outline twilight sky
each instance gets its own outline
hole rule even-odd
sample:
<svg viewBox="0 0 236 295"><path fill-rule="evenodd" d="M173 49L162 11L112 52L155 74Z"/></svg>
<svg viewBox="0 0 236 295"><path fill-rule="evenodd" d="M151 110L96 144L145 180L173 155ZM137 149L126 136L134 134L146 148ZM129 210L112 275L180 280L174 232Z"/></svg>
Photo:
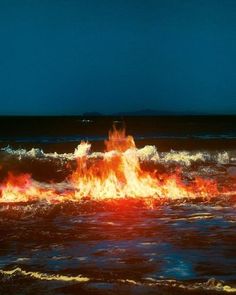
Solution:
<svg viewBox="0 0 236 295"><path fill-rule="evenodd" d="M13 115L17 114L28 115L71 115L91 111L110 113L122 111L132 111L149 108L158 110L213 113L236 113L236 0L82 0L0 0L0 99L1 103L0 115Z"/></svg>

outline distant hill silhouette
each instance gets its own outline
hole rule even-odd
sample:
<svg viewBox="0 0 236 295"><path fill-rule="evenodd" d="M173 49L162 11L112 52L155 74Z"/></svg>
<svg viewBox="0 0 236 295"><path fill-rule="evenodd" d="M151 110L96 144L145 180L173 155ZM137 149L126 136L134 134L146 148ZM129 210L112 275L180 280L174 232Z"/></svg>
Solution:
<svg viewBox="0 0 236 295"><path fill-rule="evenodd" d="M106 113L94 112L86 112L82 114L82 116L87 117L106 116L186 116L190 115L188 116L215 115L221 115L219 114L210 114L202 112L197 112L179 111L179 112L163 110L147 109L142 109L144 110L130 111L125 111L113 113Z"/></svg>
<svg viewBox="0 0 236 295"><path fill-rule="evenodd" d="M165 115L175 115L176 113L177 112L165 111L161 111L150 109L146 109L142 110L132 111L122 112L114 113L114 115L132 116L148 116Z"/></svg>
<svg viewBox="0 0 236 295"><path fill-rule="evenodd" d="M86 112L81 115L84 117L92 117L95 116L93 117L99 116L103 116L104 114L97 112Z"/></svg>
<svg viewBox="0 0 236 295"><path fill-rule="evenodd" d="M179 112L163 110L145 109L141 110L126 112L120 112L112 114L112 115L123 116L173 116L194 115L204 115L204 113L190 112Z"/></svg>

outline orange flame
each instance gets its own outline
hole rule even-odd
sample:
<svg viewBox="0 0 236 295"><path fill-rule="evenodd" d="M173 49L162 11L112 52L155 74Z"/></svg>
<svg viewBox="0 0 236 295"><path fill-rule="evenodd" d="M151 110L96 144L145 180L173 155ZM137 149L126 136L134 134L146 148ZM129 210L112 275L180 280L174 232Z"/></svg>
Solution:
<svg viewBox="0 0 236 295"><path fill-rule="evenodd" d="M89 158L87 153L90 146L86 143L82 143L84 152L77 155L77 165L76 169L65 182L61 183L51 187L40 184L36 182L26 173L16 177L10 172L7 178L2 184L0 188L1 194L1 202L25 202L39 200L45 200L49 202L76 201L86 198L94 200L134 198L146 200L169 199L192 199L198 197L208 199L216 196L220 194L216 182L212 180L197 178L192 182L187 184L182 181L180 171L170 175L159 175L157 171L153 172L143 170L137 155L137 151L133 137L125 135L125 130L118 130L115 127L109 134L109 139L105 141L106 151L101 158ZM59 184L65 190L56 188Z"/></svg>
<svg viewBox="0 0 236 295"><path fill-rule="evenodd" d="M125 129L117 130L114 124L113 129L114 130L109 131L108 141L107 139L105 142L106 150L109 151L114 151L112 150L123 152L130 148L135 148L135 144L134 140L132 136L126 136L126 134Z"/></svg>
<svg viewBox="0 0 236 295"><path fill-rule="evenodd" d="M30 174L26 174L14 175L13 173L9 172L7 177L0 187L1 198L0 201L4 203L9 202L29 202L36 201L44 199L51 202L55 199L55 191L51 189L45 189L41 187L35 182L32 179Z"/></svg>

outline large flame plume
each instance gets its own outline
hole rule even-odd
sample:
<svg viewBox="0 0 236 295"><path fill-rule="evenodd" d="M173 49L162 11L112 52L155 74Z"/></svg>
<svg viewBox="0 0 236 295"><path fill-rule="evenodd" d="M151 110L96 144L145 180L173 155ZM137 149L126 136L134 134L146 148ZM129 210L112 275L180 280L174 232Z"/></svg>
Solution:
<svg viewBox="0 0 236 295"><path fill-rule="evenodd" d="M40 183L33 180L29 174L24 174L15 176L11 172L0 186L0 202L27 202L44 200L50 203L68 201L80 201L85 199L98 200L123 199L132 198L145 200L188 199L201 198L205 200L218 196L221 194L215 181L209 179L197 178L189 182L184 181L181 176L181 170L169 175L143 169L138 156L134 140L132 136L126 136L124 129L120 130L114 129L109 132L109 136L105 143L106 149L104 153L100 153L97 157L89 157L90 148L90 144L82 141L77 149L76 158L77 164L76 168L73 172L64 182L51 184Z"/></svg>

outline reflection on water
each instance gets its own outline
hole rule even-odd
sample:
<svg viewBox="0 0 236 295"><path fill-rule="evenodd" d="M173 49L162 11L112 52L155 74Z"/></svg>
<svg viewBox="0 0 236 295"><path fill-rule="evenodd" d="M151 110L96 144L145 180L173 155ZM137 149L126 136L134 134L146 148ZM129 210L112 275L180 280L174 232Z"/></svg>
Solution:
<svg viewBox="0 0 236 295"><path fill-rule="evenodd" d="M193 292L234 291L236 275L236 223L235 208L227 206L215 206L211 204L167 204L154 209L149 209L132 205L125 207L121 204L97 207L92 203L85 206L71 204L57 205L29 205L30 209L27 214L22 214L21 206L6 207L1 212L1 270L2 292L18 292L15 294L31 294L26 290L37 290L46 294L75 294L79 292L99 294L111 294L119 291L128 294L184 294L180 292Z"/></svg>
<svg viewBox="0 0 236 295"><path fill-rule="evenodd" d="M138 118L127 118L131 134L136 134L139 147L136 151L144 171L157 171L162 175L175 173L176 169L181 170L183 183L189 183L197 177L215 180L221 192L223 187L228 187L231 194L223 194L215 198L166 200L154 203L150 206L135 199L93 201L69 202L50 204L44 200L33 203L0 203L0 295L60 294L159 294L213 294L236 293L236 204L235 200L236 182L235 118L166 118ZM88 122L74 118L19 118L14 119L0 118L2 128L0 136L0 184L9 172L29 173L34 181L45 187L53 183L60 184L75 170L77 153L73 151L81 138L92 138L94 148L88 157L93 159L102 154L93 152L102 151L103 143L99 142L103 138L108 126L112 125L112 118L100 117Z"/></svg>

